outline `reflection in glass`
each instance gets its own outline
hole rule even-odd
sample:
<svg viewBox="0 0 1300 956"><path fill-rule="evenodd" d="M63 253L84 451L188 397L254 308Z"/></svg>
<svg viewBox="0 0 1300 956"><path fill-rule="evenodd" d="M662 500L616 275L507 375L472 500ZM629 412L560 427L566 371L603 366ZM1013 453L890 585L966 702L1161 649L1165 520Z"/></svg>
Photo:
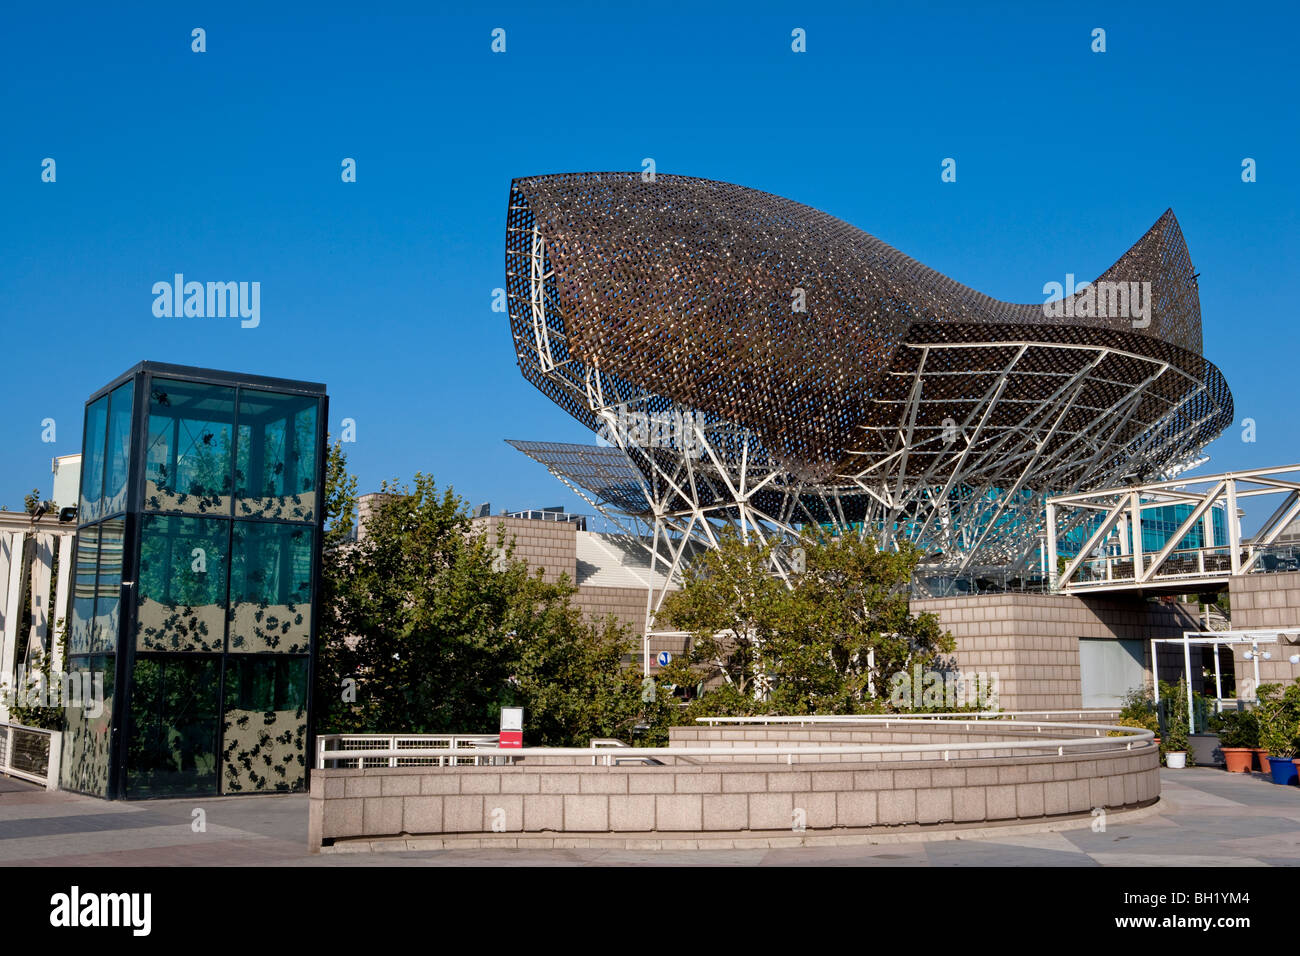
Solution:
<svg viewBox="0 0 1300 956"><path fill-rule="evenodd" d="M220 670L219 657L187 657L177 658L142 656L135 659L130 706L126 789L129 797L216 793L217 704Z"/></svg>
<svg viewBox="0 0 1300 956"><path fill-rule="evenodd" d="M125 518L117 518L104 521L99 527L99 562L97 578L95 609L89 651L93 654L115 653L119 628L119 611L122 575L123 549Z"/></svg>
<svg viewBox="0 0 1300 956"><path fill-rule="evenodd" d="M123 511L126 507L127 483L130 460L132 415L134 394L134 382L126 382L112 393L108 421L108 437L107 456L104 463L105 479L102 514L107 515Z"/></svg>
<svg viewBox="0 0 1300 956"><path fill-rule="evenodd" d="M107 424L109 397L105 396L88 406L86 410L81 481L81 491L78 520L81 525L97 520L102 514L102 496L104 472L104 447Z"/></svg>
<svg viewBox="0 0 1300 956"><path fill-rule="evenodd" d="M72 618L68 639L68 655L87 654L90 650L95 598L100 528L97 526L80 530L76 537L75 575L72 608Z"/></svg>
<svg viewBox="0 0 1300 956"><path fill-rule="evenodd" d="M228 539L228 522L216 519L145 515L142 521L138 591L136 645L137 651L221 652L224 640Z"/></svg>
<svg viewBox="0 0 1300 956"><path fill-rule="evenodd" d="M71 657L67 666L69 673L84 686L93 687L102 680L103 699L82 700L65 702L65 725L62 737L62 757L60 767L60 785L63 789L105 797L108 789L111 720L115 675L115 656Z"/></svg>
<svg viewBox="0 0 1300 956"><path fill-rule="evenodd" d="M230 604L229 652L254 652L307 653L310 641L312 528L290 525L235 522L233 535Z"/></svg>
<svg viewBox="0 0 1300 956"><path fill-rule="evenodd" d="M235 484L238 501L235 511L236 517L258 517L290 521L313 521L318 505L315 484L316 460L316 432L318 399L246 389L240 393L238 447Z"/></svg>
<svg viewBox="0 0 1300 956"><path fill-rule="evenodd" d="M307 658L231 656L226 659L223 770L223 794L265 790L294 791L303 789L305 777Z"/></svg>
<svg viewBox="0 0 1300 956"><path fill-rule="evenodd" d="M145 483L145 509L196 514L229 514L230 505L234 402L234 389L223 387L159 379L153 379L151 388Z"/></svg>

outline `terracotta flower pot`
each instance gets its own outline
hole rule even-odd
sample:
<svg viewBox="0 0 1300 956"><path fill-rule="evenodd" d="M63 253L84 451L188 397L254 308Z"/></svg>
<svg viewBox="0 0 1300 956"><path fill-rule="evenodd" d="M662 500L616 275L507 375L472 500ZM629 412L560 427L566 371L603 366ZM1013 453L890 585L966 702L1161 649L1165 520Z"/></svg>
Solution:
<svg viewBox="0 0 1300 956"><path fill-rule="evenodd" d="M1224 757L1227 771L1235 773L1247 773L1251 771L1254 758L1254 753L1251 748L1221 747L1221 751Z"/></svg>
<svg viewBox="0 0 1300 956"><path fill-rule="evenodd" d="M1268 753L1267 748L1251 748L1256 756L1257 762L1256 768L1259 772L1266 773L1270 773L1271 769L1268 760Z"/></svg>

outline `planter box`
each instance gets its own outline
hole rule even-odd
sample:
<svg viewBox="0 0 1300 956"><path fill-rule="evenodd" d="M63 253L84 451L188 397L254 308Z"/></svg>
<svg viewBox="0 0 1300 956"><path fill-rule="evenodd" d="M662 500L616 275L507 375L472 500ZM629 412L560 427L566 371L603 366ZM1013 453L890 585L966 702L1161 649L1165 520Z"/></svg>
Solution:
<svg viewBox="0 0 1300 956"><path fill-rule="evenodd" d="M1188 750L1197 766L1209 766L1222 765L1226 762L1220 750L1219 738L1217 734L1198 734L1188 735Z"/></svg>

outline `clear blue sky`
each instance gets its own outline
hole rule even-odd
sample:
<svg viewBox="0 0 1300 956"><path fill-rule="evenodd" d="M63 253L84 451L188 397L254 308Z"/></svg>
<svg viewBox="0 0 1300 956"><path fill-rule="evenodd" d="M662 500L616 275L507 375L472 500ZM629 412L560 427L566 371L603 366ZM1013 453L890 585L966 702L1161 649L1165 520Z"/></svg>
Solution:
<svg viewBox="0 0 1300 956"><path fill-rule="evenodd" d="M1226 374L1241 419L1255 418L1258 442L1245 444L1236 426L1211 446L1210 471L1300 460L1294 264L1299 260L1296 5L1179 3L925 4L604 4L428 4L10 4L0 15L0 310L5 376L0 398L0 500L14 510L34 485L49 493L51 456L79 451L83 401L93 390L142 358L320 381L330 386L332 426L354 417L359 441L348 450L364 491L420 470L493 509L581 503L503 438L591 441L591 435L521 379L504 316L490 310L492 290L504 284L504 221L511 178L560 171L635 169L652 156L659 171L727 180L801 201L850 222L953 278L1003 300L1041 302L1044 281L1099 275L1170 206L1181 221L1200 279L1206 353ZM242 330L236 320L154 318L151 286L178 271L194 279L261 281L261 326ZM940 183L940 160L957 158L958 183ZM358 183L340 182L342 158L358 160ZM191 28L207 30L207 53L191 53ZM808 53L790 52L792 28L806 29ZM1242 158L1258 161L1258 183L1241 182ZM507 30L507 53L490 52L492 28ZM57 420L57 443L41 442L41 419ZM1107 30L1107 53L1090 52L1093 28ZM43 158L57 160L57 182L41 183Z"/></svg>

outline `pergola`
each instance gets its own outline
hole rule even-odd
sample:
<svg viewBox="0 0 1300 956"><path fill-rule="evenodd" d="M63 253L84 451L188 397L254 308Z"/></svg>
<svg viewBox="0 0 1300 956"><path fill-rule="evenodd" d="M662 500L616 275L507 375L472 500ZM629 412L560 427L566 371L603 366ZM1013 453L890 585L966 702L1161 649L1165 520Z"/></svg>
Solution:
<svg viewBox="0 0 1300 956"><path fill-rule="evenodd" d="M1215 674L1216 700L1222 700L1221 674L1218 653L1218 646L1249 644L1252 649L1246 656L1254 662L1254 687L1259 686L1259 644L1280 644L1290 635L1290 643L1300 643L1300 627L1244 630L1206 631L1184 631L1182 638L1155 638L1151 640L1153 685L1155 702L1159 703L1159 687L1157 645L1163 643L1182 643L1184 650L1184 680L1188 702L1189 733L1195 732L1194 721L1195 717L1192 703L1190 650L1192 645L1212 645L1215 649ZM1300 653L1290 655L1290 663L1300 663ZM1264 659L1271 659L1271 655L1266 650Z"/></svg>

